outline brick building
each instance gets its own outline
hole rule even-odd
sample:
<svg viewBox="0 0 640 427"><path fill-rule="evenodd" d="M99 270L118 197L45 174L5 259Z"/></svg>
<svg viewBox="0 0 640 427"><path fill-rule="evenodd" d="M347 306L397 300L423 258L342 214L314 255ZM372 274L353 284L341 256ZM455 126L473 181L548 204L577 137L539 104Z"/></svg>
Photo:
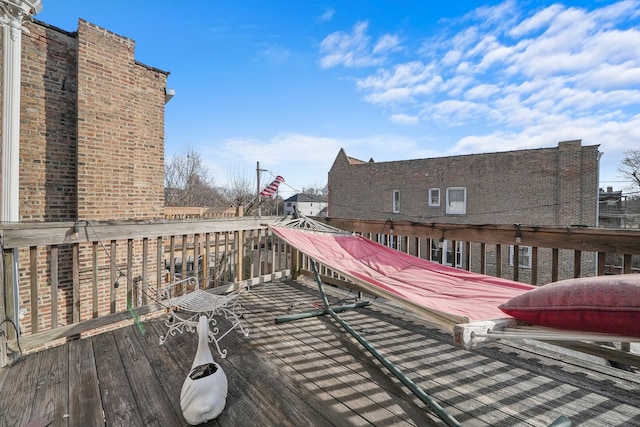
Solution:
<svg viewBox="0 0 640 427"><path fill-rule="evenodd" d="M599 156L598 145L584 146L578 140L561 142L554 148L535 149L387 162L363 161L349 157L342 149L338 154L328 174L328 214L332 217L393 220L407 220L431 223L482 224L515 224L548 226L597 225ZM445 241L443 247L431 247L425 251L431 258L440 250L445 251L444 262L452 264L463 258L461 253L446 253L451 242ZM521 264L525 280L530 248L519 248ZM593 267L593 258L584 257L585 271ZM488 250L487 255L488 266L495 254ZM459 245L456 250L462 252L463 246Z"/></svg>
<svg viewBox="0 0 640 427"><path fill-rule="evenodd" d="M28 31L22 33L22 64L20 98L19 218L21 222L129 220L151 220L164 218L164 116L168 73L136 61L134 55L135 41L79 19L77 31L72 33L35 20L23 23ZM52 289L45 262L50 247L38 246L38 289L40 299L47 300L56 292L60 311L56 324L63 325L72 320L72 245L60 245L57 249L59 281L56 289ZM79 262L78 292L91 295L94 278L90 274L95 256L99 264L108 266L98 271L97 283L112 283L108 265L126 266L126 252L99 251L92 255L92 243L81 243L78 248ZM100 307L80 306L82 320L118 310L115 305L110 306L110 288L100 288ZM19 298L21 307L30 307L31 292L22 272L30 268L28 251L19 254L20 284ZM52 324L51 313L41 311L37 322L43 330ZM116 292L116 305L121 308L126 304L126 285ZM133 249L133 265L142 265L144 251L136 245ZM25 324L30 324L31 311L27 310ZM0 50L0 65L5 63Z"/></svg>
<svg viewBox="0 0 640 427"><path fill-rule="evenodd" d="M137 62L134 57L135 42L79 19L77 32L68 32L39 21L24 22L28 32L23 32L22 49L20 154L20 221L103 220L147 219L163 218L164 200L164 124L165 90L168 73Z"/></svg>

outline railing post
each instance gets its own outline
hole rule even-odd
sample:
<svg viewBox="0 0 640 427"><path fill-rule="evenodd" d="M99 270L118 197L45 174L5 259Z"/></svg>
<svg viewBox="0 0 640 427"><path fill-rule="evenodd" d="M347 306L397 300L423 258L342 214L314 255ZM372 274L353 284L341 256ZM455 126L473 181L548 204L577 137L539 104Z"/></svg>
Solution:
<svg viewBox="0 0 640 427"><path fill-rule="evenodd" d="M295 247L291 246L290 245L291 251L291 277L294 281L295 280L300 276L301 254Z"/></svg>
<svg viewBox="0 0 640 427"><path fill-rule="evenodd" d="M237 259L236 270L235 281L242 281L244 277L244 248L245 244L244 239L244 232L241 230L235 232L234 243L237 249Z"/></svg>
<svg viewBox="0 0 640 427"><path fill-rule="evenodd" d="M514 244L513 249L513 258L512 256L513 264L513 280L515 281L519 281L519 246Z"/></svg>
<svg viewBox="0 0 640 427"><path fill-rule="evenodd" d="M554 282L558 280L559 262L559 249L557 248L552 248L552 252L551 273L551 281Z"/></svg>
<svg viewBox="0 0 640 427"><path fill-rule="evenodd" d="M80 322L81 316L81 312L80 275L80 269L79 265L80 261L80 252L79 243L73 243L72 248L72 315L73 323L77 323Z"/></svg>
<svg viewBox="0 0 640 427"><path fill-rule="evenodd" d="M14 321L16 311L14 290L13 286L14 280L14 250L10 249L4 249L3 263L4 262L3 268L4 274L2 278L3 282L3 297L0 301L0 315L3 315L1 320L9 320ZM4 321L0 327L0 367L5 366L9 363L6 344L8 340L15 339L15 330L8 327L9 321Z"/></svg>
<svg viewBox="0 0 640 427"><path fill-rule="evenodd" d="M631 274L632 272L632 255L630 254L624 254L623 257L623 274Z"/></svg>
<svg viewBox="0 0 640 427"><path fill-rule="evenodd" d="M40 317L39 308L38 283L37 246L31 246L29 249L30 288L31 310L30 316L31 322L31 333L37 333L39 330L39 321Z"/></svg>
<svg viewBox="0 0 640 427"><path fill-rule="evenodd" d="M531 280L531 284L537 286L538 284L538 247L534 246L532 249L532 259Z"/></svg>

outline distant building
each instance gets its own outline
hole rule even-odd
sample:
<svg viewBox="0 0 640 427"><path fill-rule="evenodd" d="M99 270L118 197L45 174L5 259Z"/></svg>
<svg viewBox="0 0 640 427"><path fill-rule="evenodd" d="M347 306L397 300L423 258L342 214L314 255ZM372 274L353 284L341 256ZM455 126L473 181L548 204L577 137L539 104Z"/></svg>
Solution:
<svg viewBox="0 0 640 427"><path fill-rule="evenodd" d="M596 226L598 222L598 195L599 153L597 145L582 146L580 140L560 142L556 148L534 149L386 162L364 161L349 157L341 148L328 174L328 213L329 217L387 220L405 220L432 223L481 224L513 224L555 226ZM430 241L425 249L429 260L441 256L445 264L460 266L466 257L464 245L444 239L440 242ZM533 258L533 248L519 244L519 263L522 278L526 277ZM496 248L486 248L485 256L488 269L497 267L498 252ZM509 245L501 261L503 271L513 267L512 256L515 245ZM594 257L584 255L581 260L584 271L595 270ZM392 235L387 236L383 233L379 238L383 244L394 246L403 244ZM471 250L471 270L479 264L480 251ZM552 264L546 260L547 254L540 251L537 255L541 262ZM574 260L561 260L570 272ZM550 275L541 272L540 282L548 281Z"/></svg>
<svg viewBox="0 0 640 427"><path fill-rule="evenodd" d="M385 162L363 161L348 157L344 150L340 150L328 175L329 181L329 216L336 217L371 219L399 219L472 224L509 224L518 223L530 225L582 225L593 226L597 224L599 153L597 145L584 146L578 141L560 142L557 148L549 148L419 159Z"/></svg>
<svg viewBox="0 0 640 427"><path fill-rule="evenodd" d="M599 189L599 226L606 228L619 228L623 227L623 220L625 216L625 209L622 191L613 191L613 187L609 186L606 191Z"/></svg>
<svg viewBox="0 0 640 427"><path fill-rule="evenodd" d="M304 194L300 193L289 198L284 201L284 215L292 215L296 208L302 214L308 216L326 216L327 206L327 196L310 194Z"/></svg>

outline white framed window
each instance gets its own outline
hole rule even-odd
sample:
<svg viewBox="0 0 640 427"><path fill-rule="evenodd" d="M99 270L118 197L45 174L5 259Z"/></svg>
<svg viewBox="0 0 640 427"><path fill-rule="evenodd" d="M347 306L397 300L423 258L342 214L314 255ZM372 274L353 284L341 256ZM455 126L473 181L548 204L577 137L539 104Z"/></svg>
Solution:
<svg viewBox="0 0 640 427"><path fill-rule="evenodd" d="M392 208L392 212L395 213L399 213L400 211L400 191L398 190L393 190Z"/></svg>
<svg viewBox="0 0 640 427"><path fill-rule="evenodd" d="M431 261L438 261L440 256L440 251L443 251L443 265L454 266L454 257L455 259L455 267L462 268L463 264L464 247L463 242L456 242L449 240L440 241L433 239L431 242ZM455 258L454 256L453 249L455 245Z"/></svg>
<svg viewBox="0 0 640 427"><path fill-rule="evenodd" d="M460 268L462 267L463 253L463 247L462 242L454 242L446 239L443 243L443 249L445 257L443 261L444 265L454 266ZM455 257L453 252L455 245ZM455 258L455 264L453 263Z"/></svg>
<svg viewBox="0 0 640 427"><path fill-rule="evenodd" d="M446 214L466 214L466 187L450 187L446 189Z"/></svg>
<svg viewBox="0 0 640 427"><path fill-rule="evenodd" d="M439 241L434 239L431 240L430 255L430 260L437 262L439 259L440 248Z"/></svg>
<svg viewBox="0 0 640 427"><path fill-rule="evenodd" d="M431 188L430 187L429 192L428 206L434 206L432 207L440 206L440 188Z"/></svg>
<svg viewBox="0 0 640 427"><path fill-rule="evenodd" d="M518 263L520 268L532 268L532 246L518 246ZM508 259L509 266L514 267L514 246L510 244L509 249L509 261Z"/></svg>

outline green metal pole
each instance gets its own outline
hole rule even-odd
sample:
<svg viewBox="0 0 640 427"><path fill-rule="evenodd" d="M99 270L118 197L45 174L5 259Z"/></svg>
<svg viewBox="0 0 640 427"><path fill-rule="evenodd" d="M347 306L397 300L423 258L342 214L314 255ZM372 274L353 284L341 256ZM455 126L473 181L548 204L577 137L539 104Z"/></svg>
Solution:
<svg viewBox="0 0 640 427"><path fill-rule="evenodd" d="M356 331L348 324L339 317L329 306L327 298L323 288L323 285L318 273L315 261L311 261L314 273L326 311L366 349L407 387L443 421L449 426L454 427L460 427L462 426L454 417L449 414L430 396L425 392L414 382L410 379L398 368Z"/></svg>
<svg viewBox="0 0 640 427"><path fill-rule="evenodd" d="M313 317L315 317L329 313L327 309L312 310L314 311L288 315L279 317L275 319L275 324L280 324L285 322L298 320ZM349 304L345 305L332 307L332 310L337 313L338 312L342 312L353 309L362 308L370 305L372 303L369 301L362 301L353 304Z"/></svg>

